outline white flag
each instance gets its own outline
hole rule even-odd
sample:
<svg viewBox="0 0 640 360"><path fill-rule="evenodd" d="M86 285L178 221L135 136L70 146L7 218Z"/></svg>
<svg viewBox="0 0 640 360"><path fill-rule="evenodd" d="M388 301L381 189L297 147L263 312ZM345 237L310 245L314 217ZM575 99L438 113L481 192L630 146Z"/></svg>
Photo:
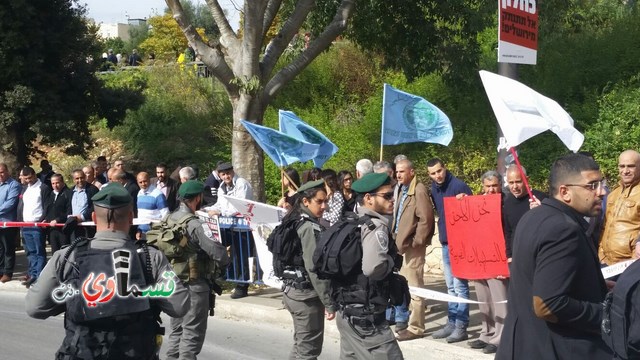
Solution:
<svg viewBox="0 0 640 360"><path fill-rule="evenodd" d="M574 122L570 115L555 101L540 94L519 82L487 71L480 71L480 75L488 97L498 122L507 141L507 147L515 147L526 140L547 130L554 132L571 151L577 152L584 141L584 136L573 127Z"/></svg>

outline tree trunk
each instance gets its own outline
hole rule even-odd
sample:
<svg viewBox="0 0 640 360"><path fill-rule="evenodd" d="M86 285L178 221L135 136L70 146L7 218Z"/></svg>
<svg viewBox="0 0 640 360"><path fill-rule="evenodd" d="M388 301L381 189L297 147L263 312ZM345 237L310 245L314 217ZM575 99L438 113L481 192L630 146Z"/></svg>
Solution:
<svg viewBox="0 0 640 360"><path fill-rule="evenodd" d="M240 122L240 120L245 120L259 124L262 123L265 110L257 97L253 97L249 95L242 94L238 99L230 99L233 107L232 157L232 161L235 173L249 181L253 188L254 200L263 202L265 201L264 176L264 158L262 149L253 140L251 136Z"/></svg>
<svg viewBox="0 0 640 360"><path fill-rule="evenodd" d="M0 163L6 164L11 173L12 177L16 177L22 166L26 165L26 152L25 148L23 139L19 137L17 131L12 127L0 130L0 136L7 141L0 147Z"/></svg>

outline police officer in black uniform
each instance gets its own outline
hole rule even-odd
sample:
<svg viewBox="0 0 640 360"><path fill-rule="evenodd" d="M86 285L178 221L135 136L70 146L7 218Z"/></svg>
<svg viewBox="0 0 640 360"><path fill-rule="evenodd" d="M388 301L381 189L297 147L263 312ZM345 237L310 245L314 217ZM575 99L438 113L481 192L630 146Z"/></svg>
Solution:
<svg viewBox="0 0 640 360"><path fill-rule="evenodd" d="M385 317L385 311L390 301L389 283L395 267L397 253L394 242L390 240L387 215L393 214L393 190L390 177L385 173L370 173L353 183L352 188L357 194L356 199L358 205L357 212L358 217L368 216L370 220L361 227L361 235L363 252L362 271L355 279L346 279L342 282L333 280L331 284L335 302L339 304L339 310L335 320L340 333L341 347L341 359L403 359L403 355L396 339Z"/></svg>
<svg viewBox="0 0 640 360"><path fill-rule="evenodd" d="M79 238L70 246L55 252L38 279L30 288L26 296L26 310L29 316L42 320L65 312L65 338L56 355L56 359L156 359L159 345L158 338L161 331L158 321L160 310L173 317L183 316L189 308L189 292L174 274L172 268L164 255L156 249L145 246L140 248L127 236L133 219L132 197L120 184L110 183L92 197L94 206L93 219L96 224L96 237L90 240Z"/></svg>

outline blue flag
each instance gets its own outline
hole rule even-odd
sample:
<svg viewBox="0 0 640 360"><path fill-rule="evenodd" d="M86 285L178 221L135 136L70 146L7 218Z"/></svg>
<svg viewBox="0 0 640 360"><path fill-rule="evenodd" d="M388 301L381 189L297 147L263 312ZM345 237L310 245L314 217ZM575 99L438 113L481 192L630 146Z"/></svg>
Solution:
<svg viewBox="0 0 640 360"><path fill-rule="evenodd" d="M241 122L256 142L271 159L280 167L285 167L297 161L305 162L315 157L318 149L318 145L312 144L305 142L273 129L255 124L242 119Z"/></svg>
<svg viewBox="0 0 640 360"><path fill-rule="evenodd" d="M385 83L384 88L381 145L394 145L403 143L422 142L438 143L447 146L453 138L453 130L449 118L437 107L422 98L396 89Z"/></svg>
<svg viewBox="0 0 640 360"><path fill-rule="evenodd" d="M290 111L279 110L279 125L280 131L299 140L318 145L318 150L313 160L315 167L322 168L325 162L338 151L338 147L334 144L323 134L303 121Z"/></svg>

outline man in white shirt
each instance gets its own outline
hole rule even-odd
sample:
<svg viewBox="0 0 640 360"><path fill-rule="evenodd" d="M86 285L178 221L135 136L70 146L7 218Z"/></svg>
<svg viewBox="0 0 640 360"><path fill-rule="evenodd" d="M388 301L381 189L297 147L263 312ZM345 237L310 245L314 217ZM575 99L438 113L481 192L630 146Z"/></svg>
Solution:
<svg viewBox="0 0 640 360"><path fill-rule="evenodd" d="M253 195L252 188L248 181L240 177L235 174L231 163L220 163L216 169L222 181L217 193L218 197L217 201L213 206L205 208L210 216L232 216L238 213L237 209L222 195L244 199L253 200ZM249 275L248 258L255 253L253 238L250 233L248 239L240 237L235 238L231 229L222 229L223 246L232 246L233 257L235 273L235 279L241 281L248 281L250 277ZM239 282L230 298L234 299L241 298L248 295L248 283Z"/></svg>
<svg viewBox="0 0 640 360"><path fill-rule="evenodd" d="M19 221L40 223L45 217L44 204L51 191L49 187L45 185L37 178L36 173L32 167L24 167L21 171L20 175L25 183L22 190L18 205L18 217ZM22 227L21 232L23 243L29 263L27 275L23 279L22 284L28 288L36 281L45 264L46 260L45 240L41 228L36 226L32 227Z"/></svg>
<svg viewBox="0 0 640 360"><path fill-rule="evenodd" d="M217 166L216 170L222 181L218 190L218 200L214 205L205 209L212 216L216 215L231 216L238 212L222 195L244 199L253 200L253 194L251 185L248 181L236 175L231 164L229 163L222 163Z"/></svg>

